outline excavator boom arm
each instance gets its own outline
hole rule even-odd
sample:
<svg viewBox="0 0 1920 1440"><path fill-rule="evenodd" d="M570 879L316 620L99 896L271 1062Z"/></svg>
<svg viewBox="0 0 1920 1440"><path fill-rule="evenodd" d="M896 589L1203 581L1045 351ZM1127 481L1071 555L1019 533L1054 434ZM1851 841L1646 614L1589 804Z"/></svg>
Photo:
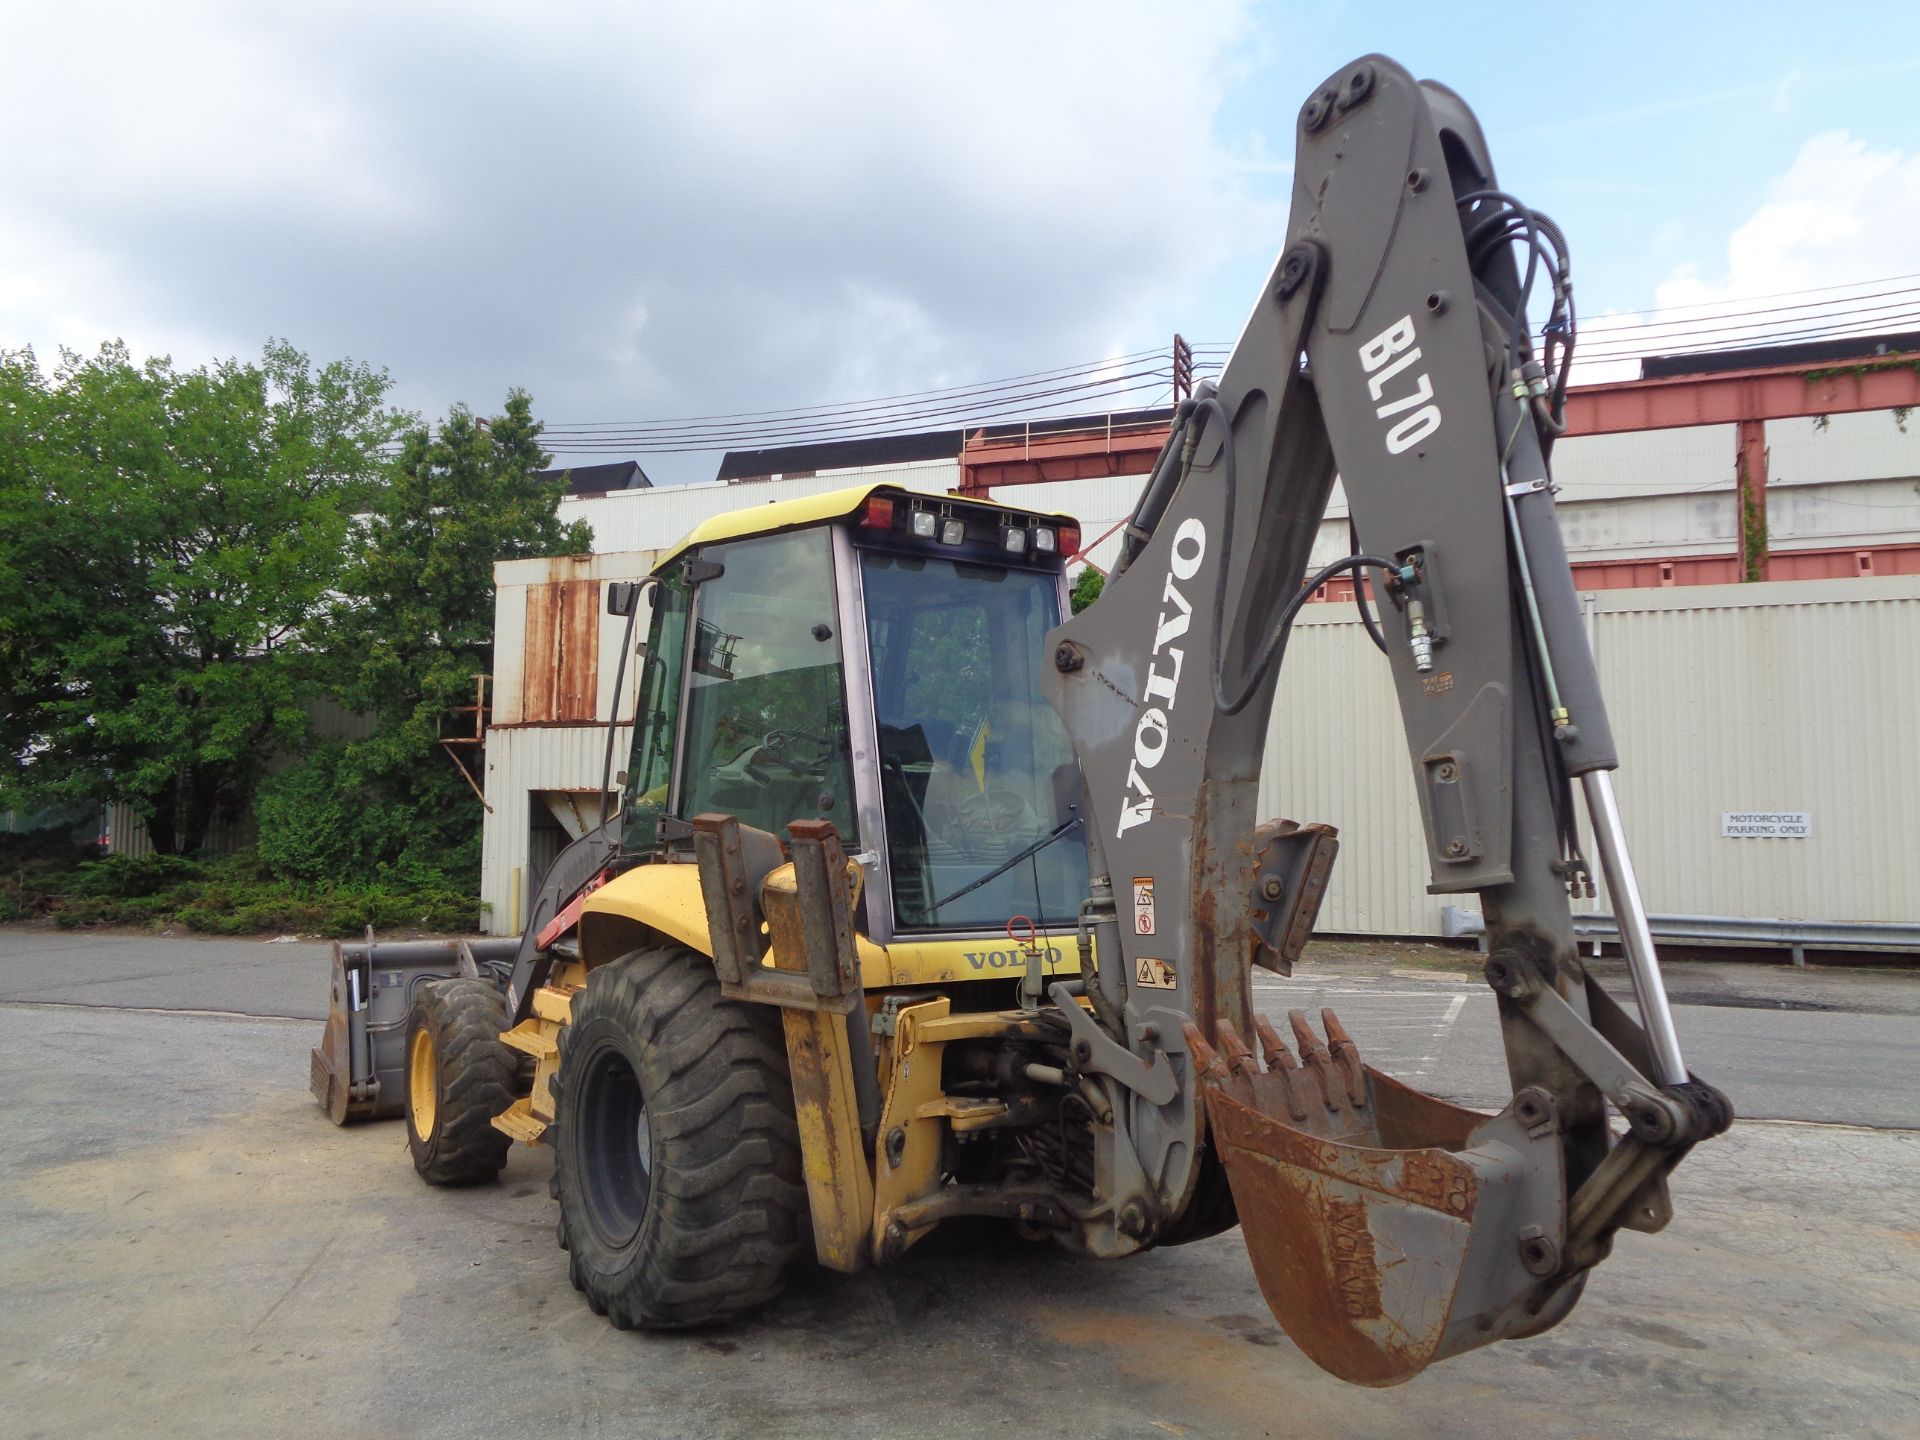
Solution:
<svg viewBox="0 0 1920 1440"><path fill-rule="evenodd" d="M1590 883L1577 843L1572 785L1583 786L1616 906L1638 909L1609 783L1617 758L1554 512L1549 459L1572 324L1564 242L1550 222L1499 190L1478 124L1458 97L1375 55L1342 69L1301 110L1289 241L1217 385L1185 405L1127 531L1123 558L1099 603L1053 632L1050 697L1074 738L1085 783L1096 939L1095 1017L1144 1072L1170 1065L1182 1081L1164 1101L1115 1057L1143 1205L1171 1229L1198 1191L1207 1143L1224 1159L1253 1260L1283 1325L1327 1368L1367 1383L1392 1383L1445 1354L1551 1325L1569 1308L1616 1227L1664 1220L1663 1177L1687 1147L1731 1119L1723 1098L1685 1072L1649 944L1630 947L1644 1030L1589 983L1574 948L1569 895ZM1331 852L1330 833L1258 827L1255 804L1279 664L1337 470L1362 544L1335 570L1369 577L1380 606L1436 892L1479 894L1516 1102L1483 1124L1373 1074L1343 1032L1325 1045L1297 1018L1298 1061L1272 1033L1263 1072L1239 1037L1255 1035L1250 964L1288 969L1301 927L1286 922L1298 896L1310 914ZM1530 334L1528 294L1550 298L1547 345ZM1625 1142L1609 1133L1608 1101L1633 1127ZM1302 1074L1320 1081L1318 1106L1300 1104Z"/></svg>

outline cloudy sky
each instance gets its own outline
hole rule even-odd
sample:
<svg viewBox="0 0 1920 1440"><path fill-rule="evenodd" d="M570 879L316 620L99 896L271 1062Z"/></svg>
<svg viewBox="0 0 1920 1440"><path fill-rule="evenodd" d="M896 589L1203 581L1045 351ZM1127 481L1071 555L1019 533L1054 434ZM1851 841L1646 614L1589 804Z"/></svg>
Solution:
<svg viewBox="0 0 1920 1440"><path fill-rule="evenodd" d="M90 350L111 336L189 366L285 336L318 359L350 355L390 369L399 402L432 416L456 401L486 410L520 384L549 422L657 420L849 400L991 379L1163 346L1175 329L1201 341L1231 341L1282 240L1296 108L1326 74L1376 49L1463 92L1486 126L1505 185L1556 217L1570 236L1583 317L1920 273L1920 5L1889 3L1612 4L1529 11L1509 5L1134 3L617 4L375 3L10 3L0 12L0 87L10 102L0 161L0 346ZM712 457L644 457L663 481L712 474Z"/></svg>

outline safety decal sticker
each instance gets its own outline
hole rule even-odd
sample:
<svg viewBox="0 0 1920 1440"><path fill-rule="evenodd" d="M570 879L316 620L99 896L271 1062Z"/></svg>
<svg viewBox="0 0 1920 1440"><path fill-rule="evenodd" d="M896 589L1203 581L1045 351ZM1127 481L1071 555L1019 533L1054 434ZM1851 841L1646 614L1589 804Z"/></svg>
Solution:
<svg viewBox="0 0 1920 1440"><path fill-rule="evenodd" d="M1177 989L1176 975L1171 965L1164 961L1142 956L1136 965L1136 981L1142 987L1167 990Z"/></svg>
<svg viewBox="0 0 1920 1440"><path fill-rule="evenodd" d="M1133 877L1132 884L1135 934L1149 937L1155 933L1154 881L1152 877Z"/></svg>

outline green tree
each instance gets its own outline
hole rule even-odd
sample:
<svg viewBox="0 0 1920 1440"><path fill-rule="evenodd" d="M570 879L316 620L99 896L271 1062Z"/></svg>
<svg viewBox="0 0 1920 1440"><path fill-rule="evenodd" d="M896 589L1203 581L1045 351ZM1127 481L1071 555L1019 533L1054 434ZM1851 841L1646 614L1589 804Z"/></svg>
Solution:
<svg viewBox="0 0 1920 1440"><path fill-rule="evenodd" d="M591 529L583 523L562 524L556 515L563 488L535 475L552 460L538 445L540 430L527 394L511 390L502 413L488 421L457 405L435 431L417 426L404 434L388 485L376 496L364 522L363 547L348 576L337 618L343 700L377 717L375 734L350 746L350 763L336 773L385 815L406 818L383 826L377 853L363 855L368 865L402 865L413 874L472 879L478 863L479 804L456 762L438 743L457 706L473 703L475 675L491 673L494 608L493 564L498 560L583 553L591 547Z"/></svg>
<svg viewBox="0 0 1920 1440"><path fill-rule="evenodd" d="M1077 615L1096 601L1103 592L1105 576L1103 572L1088 564L1079 573L1070 591L1070 601L1072 612Z"/></svg>
<svg viewBox="0 0 1920 1440"><path fill-rule="evenodd" d="M49 376L30 350L0 353L0 740L18 761L0 781L0 805L108 799L128 800L146 817L157 848L183 853L200 847L218 816L242 812L271 755L301 742L308 726L305 702L322 665L318 646L346 567L353 515L368 504L402 418L386 406L387 374L346 360L314 369L304 353L275 340L257 365L231 360L184 372L162 357L138 365L118 342L87 359L67 351Z"/></svg>

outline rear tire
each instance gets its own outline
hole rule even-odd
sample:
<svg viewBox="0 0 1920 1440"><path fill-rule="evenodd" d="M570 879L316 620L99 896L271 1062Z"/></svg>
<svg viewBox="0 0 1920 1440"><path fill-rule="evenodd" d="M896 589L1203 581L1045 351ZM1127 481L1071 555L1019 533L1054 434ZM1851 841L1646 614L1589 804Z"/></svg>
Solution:
<svg viewBox="0 0 1920 1440"><path fill-rule="evenodd" d="M1196 1178L1194 1192L1185 1211L1164 1229L1155 1244L1166 1246L1196 1242L1228 1231L1238 1224L1237 1212L1227 1175L1211 1134L1200 1159L1200 1172Z"/></svg>
<svg viewBox="0 0 1920 1440"><path fill-rule="evenodd" d="M619 1328L690 1328L723 1323L773 1298L811 1243L798 1133L778 1011L722 997L710 959L682 946L644 948L594 970L562 1036L552 1136L562 1246L569 1251L570 1276L591 1307Z"/></svg>
<svg viewBox="0 0 1920 1440"><path fill-rule="evenodd" d="M518 1091L518 1056L499 1039L508 1024L504 998L489 981L459 978L426 983L417 989L407 1025L406 1114L409 1144L416 1171L427 1183L442 1186L468 1185L493 1180L505 1166L512 1139L492 1126L491 1120L514 1104Z"/></svg>

